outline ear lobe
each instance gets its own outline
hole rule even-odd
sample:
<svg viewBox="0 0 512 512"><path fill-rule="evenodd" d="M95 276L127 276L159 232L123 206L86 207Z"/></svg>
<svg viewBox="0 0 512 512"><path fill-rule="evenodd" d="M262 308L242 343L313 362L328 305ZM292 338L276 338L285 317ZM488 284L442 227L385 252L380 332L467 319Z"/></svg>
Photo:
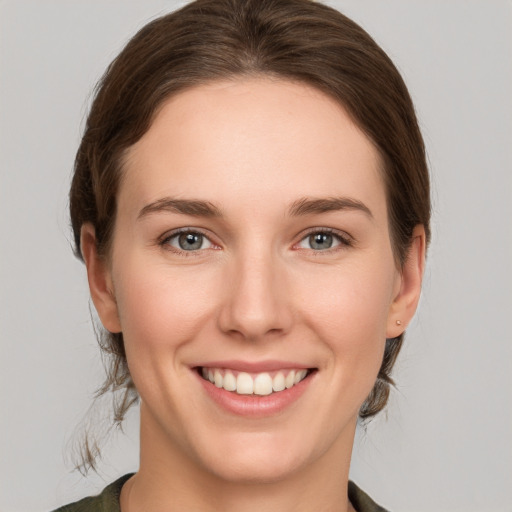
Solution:
<svg viewBox="0 0 512 512"><path fill-rule="evenodd" d="M110 270L107 263L104 258L100 257L97 252L97 245L94 226L89 223L85 223L81 229L81 251L86 265L90 294L99 317L104 327L109 331L113 333L121 332L121 329Z"/></svg>
<svg viewBox="0 0 512 512"><path fill-rule="evenodd" d="M414 315L421 295L421 288L425 264L426 239L423 225L419 225L414 228L411 245L405 263L403 266L400 278L400 287L391 305L388 317L387 333L386 338L394 338L402 334Z"/></svg>

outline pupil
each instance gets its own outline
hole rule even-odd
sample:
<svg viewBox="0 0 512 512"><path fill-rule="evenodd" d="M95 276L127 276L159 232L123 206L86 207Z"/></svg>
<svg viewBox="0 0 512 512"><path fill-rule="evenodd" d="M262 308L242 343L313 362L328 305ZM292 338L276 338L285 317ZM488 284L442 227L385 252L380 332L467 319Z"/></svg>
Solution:
<svg viewBox="0 0 512 512"><path fill-rule="evenodd" d="M202 235L197 233L187 233L179 236L179 245L181 249L191 251L189 250L193 250L200 249L202 245Z"/></svg>
<svg viewBox="0 0 512 512"><path fill-rule="evenodd" d="M325 233L317 233L310 236L310 246L314 249L327 249L332 246L333 238L331 234Z"/></svg>

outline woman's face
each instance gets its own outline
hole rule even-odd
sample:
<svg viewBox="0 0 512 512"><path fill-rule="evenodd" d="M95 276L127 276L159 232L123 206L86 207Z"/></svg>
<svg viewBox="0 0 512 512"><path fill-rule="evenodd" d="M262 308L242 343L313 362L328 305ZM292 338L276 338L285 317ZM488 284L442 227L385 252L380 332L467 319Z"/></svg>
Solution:
<svg viewBox="0 0 512 512"><path fill-rule="evenodd" d="M233 480L274 480L350 453L359 408L373 387L382 359L386 337L399 335L400 297L404 279L395 265L389 234L385 193L377 150L338 103L307 85L269 79L248 79L222 82L187 90L166 102L145 135L127 152L118 199L118 208L109 267L105 272L107 287L112 287L115 315L109 315L107 306L94 302L107 329L123 332L130 372L142 399L142 441L144 450L175 457L187 466Z"/></svg>

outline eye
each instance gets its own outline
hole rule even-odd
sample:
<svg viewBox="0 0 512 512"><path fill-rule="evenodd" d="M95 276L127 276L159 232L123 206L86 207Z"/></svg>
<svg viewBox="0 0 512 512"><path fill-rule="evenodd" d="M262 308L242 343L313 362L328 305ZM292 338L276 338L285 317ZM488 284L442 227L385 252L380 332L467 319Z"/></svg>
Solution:
<svg viewBox="0 0 512 512"><path fill-rule="evenodd" d="M210 248L213 246L212 242L204 235L200 232L190 231L182 231L168 237L163 241L162 245L169 245L177 250L190 252L202 250Z"/></svg>
<svg viewBox="0 0 512 512"><path fill-rule="evenodd" d="M350 240L340 234L335 233L328 230L319 230L310 233L299 242L296 246L302 249L307 249L315 251L324 251L335 248L342 245L349 246L351 245Z"/></svg>

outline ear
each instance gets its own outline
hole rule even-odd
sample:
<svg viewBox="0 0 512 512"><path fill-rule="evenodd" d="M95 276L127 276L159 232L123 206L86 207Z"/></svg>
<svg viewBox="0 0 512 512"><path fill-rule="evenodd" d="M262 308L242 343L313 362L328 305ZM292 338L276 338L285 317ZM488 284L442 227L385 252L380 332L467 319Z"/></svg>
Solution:
<svg viewBox="0 0 512 512"><path fill-rule="evenodd" d="M397 282L395 295L389 311L386 338L394 338L402 334L406 327L412 319L418 304L421 292L421 288L425 264L426 239L423 225L419 225L414 228L411 245L406 259Z"/></svg>
<svg viewBox="0 0 512 512"><path fill-rule="evenodd" d="M121 327L114 292L111 274L107 261L98 255L94 226L89 223L84 223L81 229L81 251L86 265L90 294L99 317L104 327L109 331L113 333L121 332Z"/></svg>

